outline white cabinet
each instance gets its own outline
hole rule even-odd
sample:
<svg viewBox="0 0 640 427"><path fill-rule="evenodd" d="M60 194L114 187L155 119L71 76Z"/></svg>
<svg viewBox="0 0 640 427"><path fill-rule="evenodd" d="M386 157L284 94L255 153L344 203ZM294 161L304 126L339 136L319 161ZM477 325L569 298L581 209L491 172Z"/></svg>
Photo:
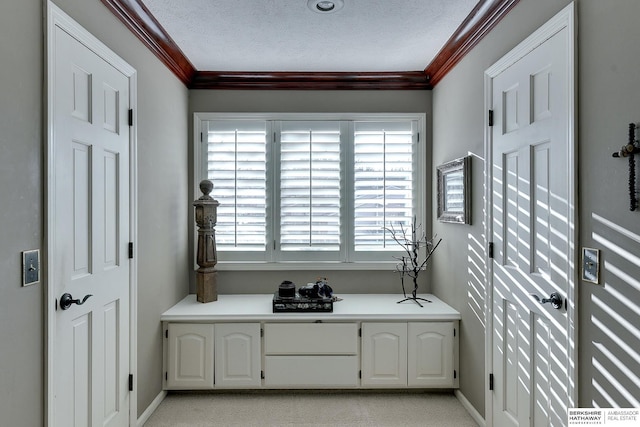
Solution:
<svg viewBox="0 0 640 427"><path fill-rule="evenodd" d="M358 325L355 321L350 323L265 323L264 328L264 334L265 354L271 354L357 354L358 346Z"/></svg>
<svg viewBox="0 0 640 427"><path fill-rule="evenodd" d="M362 323L362 385L378 387L407 387L407 323Z"/></svg>
<svg viewBox="0 0 640 427"><path fill-rule="evenodd" d="M457 387L457 373L454 364L457 357L457 346L454 346L454 339L455 327L454 322L410 322L408 326L408 386L415 387L435 388L440 387L444 388Z"/></svg>
<svg viewBox="0 0 640 427"><path fill-rule="evenodd" d="M362 323L362 386L373 387L404 387L437 388L450 388L458 386L457 373L457 342L454 337L457 322L434 322Z"/></svg>
<svg viewBox="0 0 640 427"><path fill-rule="evenodd" d="M214 369L213 362L214 340L214 324L194 324L172 323L168 325L167 334L166 372L165 379L167 389L211 389L214 385Z"/></svg>
<svg viewBox="0 0 640 427"><path fill-rule="evenodd" d="M260 323L168 323L166 329L165 389L179 390L186 389L239 388L255 388L261 386L261 358Z"/></svg>
<svg viewBox="0 0 640 427"><path fill-rule="evenodd" d="M219 295L217 302L206 304L198 303L194 295L190 295L163 314L161 319L166 336L164 343L164 390L208 389L359 388L456 388L460 385L457 373L459 363L457 331L460 317L459 313L432 295L422 295L433 302L421 307L414 304L397 304L398 295L340 295L343 300L334 304L334 313L271 313L272 295Z"/></svg>
<svg viewBox="0 0 640 427"><path fill-rule="evenodd" d="M215 388L255 388L261 386L261 359L260 323L223 323L215 325Z"/></svg>
<svg viewBox="0 0 640 427"><path fill-rule="evenodd" d="M358 352L358 323L268 323L264 325L265 387L276 388L334 388L357 387L359 367Z"/></svg>

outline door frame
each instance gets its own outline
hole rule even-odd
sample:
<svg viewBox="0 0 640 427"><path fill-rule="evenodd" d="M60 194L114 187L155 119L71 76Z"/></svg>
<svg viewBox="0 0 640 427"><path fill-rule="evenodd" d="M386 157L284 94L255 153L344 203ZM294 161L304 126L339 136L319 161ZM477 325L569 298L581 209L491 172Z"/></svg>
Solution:
<svg viewBox="0 0 640 427"><path fill-rule="evenodd" d="M493 109L493 79L530 52L560 31L566 28L569 32L568 57L567 117L568 125L567 135L570 158L576 159L570 166L568 176L569 233L568 237L570 250L569 259L570 269L567 298L568 333L569 377L569 405L575 407L578 401L578 360L577 345L578 341L577 284L578 248L577 193L577 170L578 154L576 141L577 55L576 7L572 2L484 72L485 123L489 124L489 111ZM492 372L493 324L493 272L492 259L489 258L488 249L493 234L492 193L492 169L493 148L492 127L487 125L485 129L484 148L484 188L485 204L484 227L486 255L485 260L485 378L485 416L486 426L493 426L493 394L489 389L489 376Z"/></svg>
<svg viewBox="0 0 640 427"><path fill-rule="evenodd" d="M56 290L52 284L54 275L53 250L56 236L53 232L55 223L54 210L55 205L54 158L55 149L54 138L54 102L55 90L54 86L55 54L54 34L57 27L69 34L128 78L129 84L129 105L133 112L133 125L129 127L129 202L130 242L137 242L137 71L58 7L50 0L44 2L46 25L45 37L46 109L46 152L45 168L46 208L45 221L46 231L44 247L45 281L45 335L44 339L46 357L45 366L45 426L53 426L55 422L54 376L55 370L54 361L56 336ZM133 257L129 265L129 296L130 300L129 323L129 358L130 372L133 376L133 389L130 393L129 414L129 425L134 426L137 422L137 260L137 244L133 244Z"/></svg>

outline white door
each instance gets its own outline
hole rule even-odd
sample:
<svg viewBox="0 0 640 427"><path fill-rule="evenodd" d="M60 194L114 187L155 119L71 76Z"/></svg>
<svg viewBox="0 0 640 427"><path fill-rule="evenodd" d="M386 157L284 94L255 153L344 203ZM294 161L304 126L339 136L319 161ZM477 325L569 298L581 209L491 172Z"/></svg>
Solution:
<svg viewBox="0 0 640 427"><path fill-rule="evenodd" d="M56 326L48 328L55 338L49 343L50 361L49 390L52 409L49 420L56 426L129 426L130 322L130 261L128 255L128 244L130 235L129 166L130 134L128 116L130 94L128 77L59 26L49 32L51 85L49 105L52 111L50 117L49 178L49 227L50 285L57 307L48 321ZM66 293L75 301L67 308L64 303Z"/></svg>
<svg viewBox="0 0 640 427"><path fill-rule="evenodd" d="M576 160L572 138L573 108L573 31L567 23L574 14L570 6L561 19L557 17L526 41L499 64L503 69L494 67L491 72L491 102L494 120L490 140L492 144L490 195L491 199L490 222L494 256L491 267L492 302L491 371L493 375L492 416L494 426L561 426L567 424L567 408L574 405L574 341L572 320L575 252L574 232L575 184L573 177ZM559 295L558 305L547 301L554 292Z"/></svg>

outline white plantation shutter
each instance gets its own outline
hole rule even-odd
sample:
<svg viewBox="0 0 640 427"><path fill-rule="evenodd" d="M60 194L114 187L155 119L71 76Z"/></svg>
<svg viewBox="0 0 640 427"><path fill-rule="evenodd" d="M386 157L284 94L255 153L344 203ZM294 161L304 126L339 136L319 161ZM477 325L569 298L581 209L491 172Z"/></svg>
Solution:
<svg viewBox="0 0 640 427"><path fill-rule="evenodd" d="M207 176L214 184L212 195L220 203L217 213L216 238L218 250L264 251L266 240L267 214L266 210L267 200L267 121L207 121Z"/></svg>
<svg viewBox="0 0 640 427"><path fill-rule="evenodd" d="M398 245L384 228L392 226L399 228L400 223L409 228L414 214L414 201L415 161L414 151L415 141L414 122L407 121L403 122L355 122L354 128L354 251L398 250Z"/></svg>
<svg viewBox="0 0 640 427"><path fill-rule="evenodd" d="M423 220L422 194L424 190L423 165L426 159L417 138L418 130L424 123L424 118L416 115L385 115L378 120L375 115L341 115L340 120L329 114L284 114L280 115L196 113L196 121L203 136L199 165L214 184L213 197L219 201L216 236L219 261L267 263L284 263L313 266L318 262L344 263L355 267L357 263L395 263L394 256L403 254L400 248L384 227L409 228L415 214L421 224Z"/></svg>
<svg viewBox="0 0 640 427"><path fill-rule="evenodd" d="M342 136L340 122L311 122L287 121L281 123L280 133L279 212L280 223L279 236L280 250L284 252L293 251L339 251L341 243L341 140Z"/></svg>

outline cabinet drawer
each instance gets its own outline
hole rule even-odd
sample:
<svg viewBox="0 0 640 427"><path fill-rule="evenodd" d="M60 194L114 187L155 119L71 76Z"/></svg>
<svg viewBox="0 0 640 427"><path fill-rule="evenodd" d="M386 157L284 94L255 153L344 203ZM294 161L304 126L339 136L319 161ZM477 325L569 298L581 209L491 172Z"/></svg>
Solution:
<svg viewBox="0 0 640 427"><path fill-rule="evenodd" d="M291 355L300 354L314 355L331 354L358 354L358 328L356 323L333 324L325 323L303 323L282 324L265 324L264 332L264 348L265 354L283 355L287 354Z"/></svg>
<svg viewBox="0 0 640 427"><path fill-rule="evenodd" d="M265 387L295 388L342 387L358 387L358 356L265 356Z"/></svg>

